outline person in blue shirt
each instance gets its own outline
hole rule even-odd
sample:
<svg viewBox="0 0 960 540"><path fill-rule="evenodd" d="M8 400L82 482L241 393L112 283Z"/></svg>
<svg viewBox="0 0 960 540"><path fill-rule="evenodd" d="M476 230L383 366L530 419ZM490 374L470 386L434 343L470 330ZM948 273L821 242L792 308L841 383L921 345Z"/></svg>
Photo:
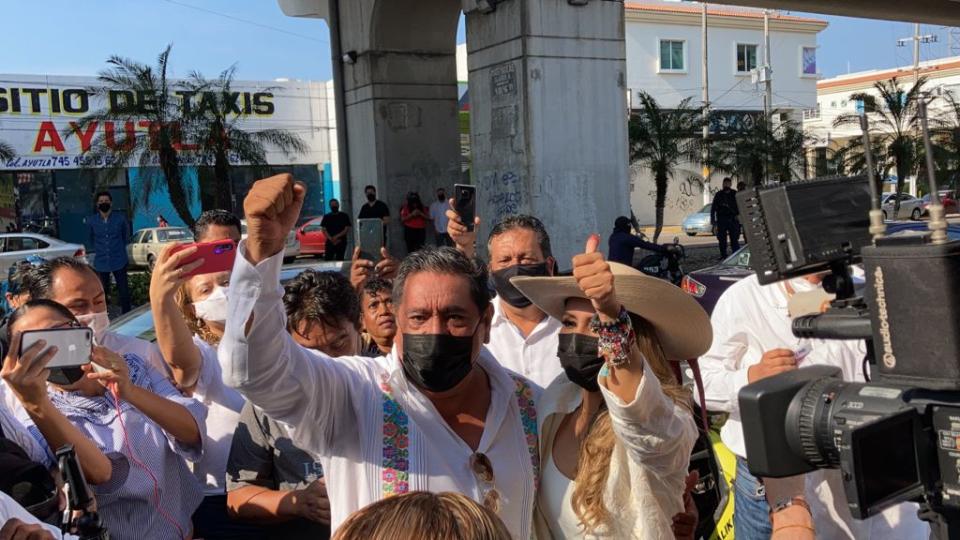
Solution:
<svg viewBox="0 0 960 540"><path fill-rule="evenodd" d="M667 250L658 244L646 241L631 233L631 220L627 217L621 216L616 219L613 232L609 238L609 260L633 267L633 263L634 249L639 248L645 249L656 253L663 253Z"/></svg>
<svg viewBox="0 0 960 540"><path fill-rule="evenodd" d="M91 242L95 256L93 265L103 285L105 294L109 295L111 273L116 281L122 313L130 312L131 306L127 272L128 259L126 247L130 239L130 225L123 215L112 211L112 197L109 192L103 191L96 194L96 213L87 218Z"/></svg>

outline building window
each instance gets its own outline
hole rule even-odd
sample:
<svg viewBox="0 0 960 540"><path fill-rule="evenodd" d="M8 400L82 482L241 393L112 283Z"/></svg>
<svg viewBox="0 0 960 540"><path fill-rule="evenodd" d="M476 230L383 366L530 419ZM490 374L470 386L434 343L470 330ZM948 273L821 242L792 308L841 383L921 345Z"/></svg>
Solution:
<svg viewBox="0 0 960 540"><path fill-rule="evenodd" d="M801 47L801 74L807 76L816 76L818 73L817 68L816 47Z"/></svg>
<svg viewBox="0 0 960 540"><path fill-rule="evenodd" d="M738 73L748 73L757 68L757 52L758 46L753 44L737 44L736 57L736 69Z"/></svg>
<svg viewBox="0 0 960 540"><path fill-rule="evenodd" d="M684 50L685 42L678 40L660 40L660 71L685 71L685 57Z"/></svg>

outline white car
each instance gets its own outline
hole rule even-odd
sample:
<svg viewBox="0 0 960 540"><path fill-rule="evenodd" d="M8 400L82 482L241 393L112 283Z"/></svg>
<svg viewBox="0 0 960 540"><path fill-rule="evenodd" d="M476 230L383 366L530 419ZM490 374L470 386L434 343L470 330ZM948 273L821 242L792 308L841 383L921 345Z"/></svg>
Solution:
<svg viewBox="0 0 960 540"><path fill-rule="evenodd" d="M300 241L296 238L296 229L294 229L289 232L285 246L283 262L286 263L291 263L300 255L301 251ZM242 239L247 239L247 224L246 220L241 220L241 229Z"/></svg>
<svg viewBox="0 0 960 540"><path fill-rule="evenodd" d="M11 266L20 261L32 255L36 255L45 259L51 259L63 256L75 257L85 262L87 261L85 249L83 245L64 242L58 239L35 233L5 233L0 235L0 275L7 276Z"/></svg>
<svg viewBox="0 0 960 540"><path fill-rule="evenodd" d="M905 193L898 194L894 193L888 193L883 196L881 206L885 220L889 219L894 220L909 218L915 220L919 220L923 213L923 200ZM900 208L898 214L894 216L894 209L896 198L900 199Z"/></svg>
<svg viewBox="0 0 960 540"><path fill-rule="evenodd" d="M152 270L158 257L165 246L171 243L189 243L195 241L191 229L184 227L165 227L163 228L149 228L138 230L132 237L127 249L129 264L133 266L144 267Z"/></svg>

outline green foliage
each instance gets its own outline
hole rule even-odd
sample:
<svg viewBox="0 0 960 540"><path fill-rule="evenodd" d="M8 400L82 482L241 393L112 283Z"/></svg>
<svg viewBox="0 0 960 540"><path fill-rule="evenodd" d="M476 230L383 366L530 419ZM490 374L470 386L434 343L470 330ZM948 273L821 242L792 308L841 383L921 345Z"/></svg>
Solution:
<svg viewBox="0 0 960 540"><path fill-rule="evenodd" d="M128 274L128 285L130 290L131 300L131 304L134 308L149 303L149 290L151 274L148 270L143 272L132 272ZM120 305L119 296L117 288L115 284L110 287L110 291L107 298L107 305Z"/></svg>
<svg viewBox="0 0 960 540"><path fill-rule="evenodd" d="M712 144L708 164L711 168L734 177L751 185L762 185L766 178L780 182L786 182L802 178L804 173L806 148L816 140L805 133L796 121L788 120L775 125L767 121L762 120L755 123L751 128L720 139Z"/></svg>

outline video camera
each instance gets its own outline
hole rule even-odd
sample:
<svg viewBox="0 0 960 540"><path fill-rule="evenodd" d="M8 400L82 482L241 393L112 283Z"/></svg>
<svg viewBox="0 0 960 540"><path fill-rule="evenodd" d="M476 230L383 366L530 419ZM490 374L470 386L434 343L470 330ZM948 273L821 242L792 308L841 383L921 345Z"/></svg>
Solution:
<svg viewBox="0 0 960 540"><path fill-rule="evenodd" d="M852 516L862 520L902 501L920 502L922 518L930 522L936 536L960 537L960 278L960 242L948 240L941 207L931 211L930 233L885 236L874 178L825 178L742 191L737 197L754 268L762 284L829 270L824 286L838 296L826 313L794 319L793 334L803 338L866 340L873 382L842 382L839 368L823 366L807 367L755 382L740 390L739 403L749 469L757 477L783 478L825 468L839 469ZM862 262L868 282L863 298L855 295L848 266ZM932 180L932 194L938 207L936 184ZM864 119L864 138L869 140Z"/></svg>

